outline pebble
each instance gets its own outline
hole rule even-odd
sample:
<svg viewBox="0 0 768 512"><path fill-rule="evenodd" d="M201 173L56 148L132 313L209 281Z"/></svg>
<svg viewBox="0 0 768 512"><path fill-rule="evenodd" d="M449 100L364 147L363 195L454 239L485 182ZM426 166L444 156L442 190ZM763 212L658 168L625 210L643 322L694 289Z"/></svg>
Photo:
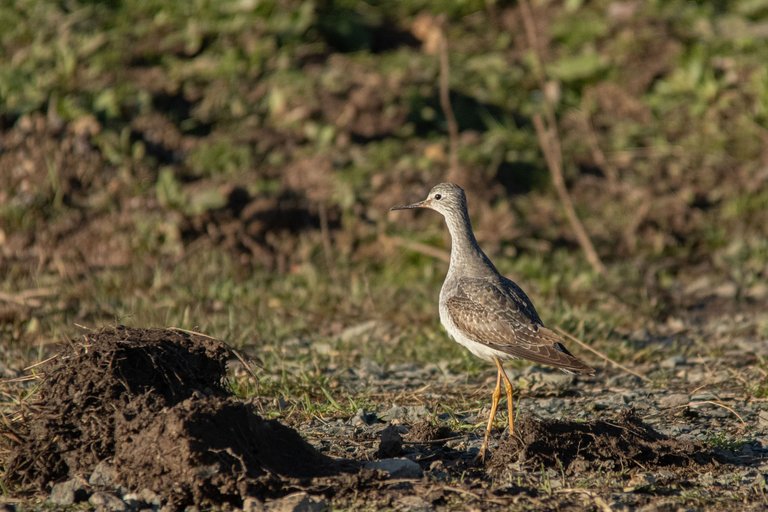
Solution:
<svg viewBox="0 0 768 512"><path fill-rule="evenodd" d="M658 401L658 406L664 409L668 409L680 407L687 405L690 401L689 395L684 393L674 393L668 395L662 396Z"/></svg>
<svg viewBox="0 0 768 512"><path fill-rule="evenodd" d="M121 498L133 509L139 509L147 507L159 507L162 501L159 495L149 489L144 488L137 493L127 493Z"/></svg>
<svg viewBox="0 0 768 512"><path fill-rule="evenodd" d="M708 392L701 392L703 393L699 393L692 395L690 399L692 402L697 401L709 401L716 400L716 396L712 393Z"/></svg>
<svg viewBox="0 0 768 512"><path fill-rule="evenodd" d="M420 478L422 475L421 467L415 462L405 458L391 458L368 462L363 466L367 469L384 471L391 478Z"/></svg>
<svg viewBox="0 0 768 512"><path fill-rule="evenodd" d="M94 468L88 481L90 485L100 488L112 488L117 479L117 472L114 467L102 459Z"/></svg>
<svg viewBox="0 0 768 512"><path fill-rule="evenodd" d="M64 506L73 504L87 499L88 495L85 489L84 482L78 478L73 478L63 482L56 483L53 487L49 497L49 501L54 504Z"/></svg>
<svg viewBox="0 0 768 512"><path fill-rule="evenodd" d="M760 410L758 413L758 425L761 427L768 427L768 410Z"/></svg>
<svg viewBox="0 0 768 512"><path fill-rule="evenodd" d="M394 405L387 411L380 415L380 419L387 422L413 422L424 417L428 416L429 412L426 407L422 405L416 406L400 406Z"/></svg>
<svg viewBox="0 0 768 512"><path fill-rule="evenodd" d="M127 510L127 504L113 494L105 492L96 492L90 497L89 502L92 505L97 509L115 512L121 512Z"/></svg>
<svg viewBox="0 0 768 512"><path fill-rule="evenodd" d="M681 366L686 364L686 358L681 355L677 355L666 358L660 364L661 368L672 369L676 367Z"/></svg>
<svg viewBox="0 0 768 512"><path fill-rule="evenodd" d="M360 426L371 425L376 422L378 418L376 414L372 412L367 412L360 408L355 415L350 420L350 424L354 426Z"/></svg>

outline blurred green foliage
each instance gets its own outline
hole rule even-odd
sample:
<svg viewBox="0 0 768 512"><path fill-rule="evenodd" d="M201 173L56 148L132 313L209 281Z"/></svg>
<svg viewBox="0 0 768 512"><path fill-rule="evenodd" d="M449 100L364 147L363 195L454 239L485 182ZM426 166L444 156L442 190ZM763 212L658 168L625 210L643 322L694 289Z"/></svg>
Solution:
<svg viewBox="0 0 768 512"><path fill-rule="evenodd" d="M611 335L613 326L636 327L635 311L660 315L680 281L704 262L713 280L733 280L745 296L766 276L766 146L768 138L768 46L765 42L768 1L532 1L546 83L542 91L516 3L497 1L430 2L260 0L131 1L19 0L0 4L0 122L4 150L0 223L6 239L16 244L4 261L19 265L2 286L13 289L55 282L69 298L42 327L46 334L67 330L72 321L133 320L205 328L243 343L256 336L248 324L255 310L260 338L279 338L315 330L330 334L361 316L384 316L422 340L435 326L433 302L443 269L433 258L381 242L384 232L442 247L445 234L439 219L425 215L388 219L386 207L420 196L430 185L447 177L446 120L438 99L439 62L415 27L433 30L443 21L449 45L451 102L460 128L459 161L466 174L479 235L503 270L523 279L553 320L586 335ZM602 281L586 266L555 198L530 118L551 101L560 124L566 176L579 212L610 272ZM131 254L120 266L65 273L45 256L36 265L30 248L42 243L42 254L57 254L75 223L112 215L128 220L111 232ZM594 306L619 294L630 303L598 311ZM273 228L293 214L309 226ZM270 263L261 263L256 245L276 253ZM5 329L20 340L23 321ZM225 214L240 218L246 227L239 229ZM109 246L108 240L90 237L90 244ZM241 205L232 187L248 195Z"/></svg>

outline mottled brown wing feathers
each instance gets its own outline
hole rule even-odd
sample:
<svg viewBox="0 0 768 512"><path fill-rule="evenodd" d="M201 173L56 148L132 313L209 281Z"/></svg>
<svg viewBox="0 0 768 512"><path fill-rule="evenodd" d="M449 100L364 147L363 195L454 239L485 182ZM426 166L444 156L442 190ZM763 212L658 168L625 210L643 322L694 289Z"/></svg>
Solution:
<svg viewBox="0 0 768 512"><path fill-rule="evenodd" d="M447 300L446 305L451 318L457 327L473 340L515 357L557 367L567 371L579 373L591 374L595 371L572 355L565 347L560 336L542 325L529 299L524 295L515 295L516 289L502 290L494 283L484 279L462 279L455 294Z"/></svg>

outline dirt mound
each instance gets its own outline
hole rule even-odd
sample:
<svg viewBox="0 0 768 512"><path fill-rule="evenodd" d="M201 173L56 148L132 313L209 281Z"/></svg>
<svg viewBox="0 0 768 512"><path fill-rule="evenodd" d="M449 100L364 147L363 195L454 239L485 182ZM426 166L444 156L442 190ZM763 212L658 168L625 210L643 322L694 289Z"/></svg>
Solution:
<svg viewBox="0 0 768 512"><path fill-rule="evenodd" d="M561 468L569 473L598 469L617 470L665 466L686 466L708 464L717 460L716 455L701 444L668 438L647 425L631 409L620 412L617 417L610 420L597 420L583 423L525 417L517 423L515 435L504 439L492 455L488 467L490 472L500 472L507 468L510 463L517 463L531 468L550 467Z"/></svg>
<svg viewBox="0 0 768 512"><path fill-rule="evenodd" d="M147 488L167 498L170 506L231 503L240 506L246 496L259 497L275 493L275 476L298 477L329 474L332 461L318 453L292 429L260 417L250 405L231 396L224 383L229 348L218 340L179 331L154 329L130 329L121 327L86 336L84 342L70 344L46 368L37 401L26 409L13 427L21 441L12 447L6 466L12 483L32 485L43 491L51 482L77 476L88 478L99 463L111 464L115 469L114 486L138 490Z"/></svg>

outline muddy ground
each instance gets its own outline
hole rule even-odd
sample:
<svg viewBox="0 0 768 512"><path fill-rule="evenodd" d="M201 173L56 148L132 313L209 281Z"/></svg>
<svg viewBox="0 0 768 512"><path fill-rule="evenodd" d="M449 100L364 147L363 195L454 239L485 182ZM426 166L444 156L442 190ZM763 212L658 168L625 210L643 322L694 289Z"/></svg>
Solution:
<svg viewBox="0 0 768 512"><path fill-rule="evenodd" d="M514 504L529 507L620 509L653 503L654 509L667 509L660 497L669 496L670 507L682 493L695 493L729 503L729 486L751 484L758 498L763 489L768 450L758 441L736 447L715 447L690 435L682 437L663 432L684 424L704 433L713 420L737 422L732 416L694 413L696 398L671 401L669 393L661 397L665 421L649 413L648 399L634 408L630 399L619 411L601 411L599 399L606 397L605 373L585 382L554 376L575 419L560 419L550 416L561 408L542 405L542 398L526 395L513 436L496 429L490 455L484 462L476 459L481 428L455 432L439 413L439 402L432 403L436 416L423 406L396 406L382 413L361 411L352 418L290 426L263 417L264 401L236 397L228 381L251 365L221 341L200 334L176 330L126 328L121 326L93 333L66 344L54 358L39 366L40 385L35 399L25 404L4 428L6 482L60 506L85 502L115 510L166 507L173 510L188 507L294 510L280 507L355 508L364 502L366 508L420 509L451 508L503 509ZM404 368L385 377L409 393L408 373L445 385L449 379L425 375L428 369ZM643 392L632 377L613 375L611 395L624 397ZM420 388L421 400L435 395Z"/></svg>

